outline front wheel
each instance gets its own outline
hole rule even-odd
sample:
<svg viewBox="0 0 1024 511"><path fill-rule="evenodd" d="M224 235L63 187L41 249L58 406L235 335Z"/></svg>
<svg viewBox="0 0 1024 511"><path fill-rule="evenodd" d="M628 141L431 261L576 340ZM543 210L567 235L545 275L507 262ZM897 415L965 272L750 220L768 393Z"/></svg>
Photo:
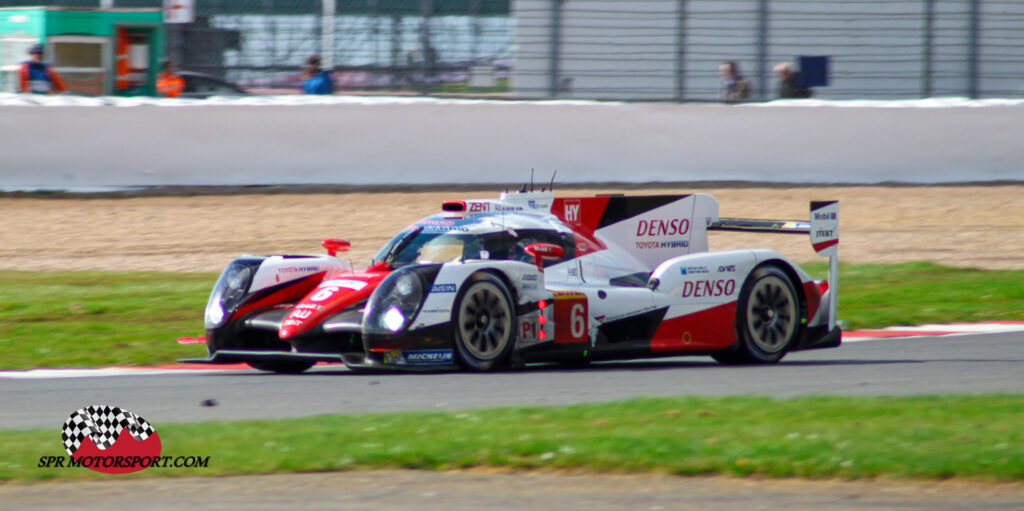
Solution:
<svg viewBox="0 0 1024 511"><path fill-rule="evenodd" d="M713 358L721 363L737 364L775 363L782 359L794 342L799 332L801 307L796 289L788 276L780 269L774 266L765 266L755 270L744 285L737 306L736 323L738 342L731 350L713 354Z"/></svg>
<svg viewBox="0 0 1024 511"><path fill-rule="evenodd" d="M486 273L479 273L467 280L453 310L453 319L454 343L463 366L479 371L486 371L505 365L514 346L515 334L514 308L510 292L505 284L496 276Z"/></svg>

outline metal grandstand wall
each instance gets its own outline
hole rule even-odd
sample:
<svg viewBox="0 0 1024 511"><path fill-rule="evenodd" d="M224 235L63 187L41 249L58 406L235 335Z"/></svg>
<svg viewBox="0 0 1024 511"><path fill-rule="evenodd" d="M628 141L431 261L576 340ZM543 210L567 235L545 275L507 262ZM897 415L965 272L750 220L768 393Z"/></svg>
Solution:
<svg viewBox="0 0 1024 511"><path fill-rule="evenodd" d="M829 99L895 99L939 96L1024 97L1024 1L1016 0L516 0L196 0L196 22L169 27L168 52L185 69L212 74L260 91L295 91L301 82L300 68L308 55L320 54L325 65L333 69L336 90L393 93L687 101L714 101L720 98L719 64L735 59L752 85L751 101L775 98L774 64L809 55L829 57L830 84L814 89L814 97ZM160 7L161 0L52 0L27 3L68 7ZM0 8L28 2L0 0Z"/></svg>

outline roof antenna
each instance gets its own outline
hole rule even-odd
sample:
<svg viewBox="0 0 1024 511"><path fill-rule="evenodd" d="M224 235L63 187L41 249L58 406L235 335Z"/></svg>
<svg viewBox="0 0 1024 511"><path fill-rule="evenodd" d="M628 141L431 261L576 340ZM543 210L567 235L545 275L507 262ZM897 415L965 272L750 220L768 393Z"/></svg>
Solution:
<svg viewBox="0 0 1024 511"><path fill-rule="evenodd" d="M530 191L531 193L534 192L534 170L535 169L531 168L531 174L530 187Z"/></svg>
<svg viewBox="0 0 1024 511"><path fill-rule="evenodd" d="M549 191L553 193L553 185L555 178L557 175L557 169L555 169L553 174L551 180L550 179Z"/></svg>

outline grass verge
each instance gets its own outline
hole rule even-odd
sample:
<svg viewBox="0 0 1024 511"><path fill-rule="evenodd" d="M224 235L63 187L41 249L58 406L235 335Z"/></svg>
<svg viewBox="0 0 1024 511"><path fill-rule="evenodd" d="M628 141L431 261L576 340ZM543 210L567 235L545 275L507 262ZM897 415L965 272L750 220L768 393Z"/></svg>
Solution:
<svg viewBox="0 0 1024 511"><path fill-rule="evenodd" d="M204 355L203 346L181 346L174 343L175 338L201 334L204 303L217 275L207 274L80 272L24 272L4 271L0 273L0 369L19 369L39 367L78 367L116 365L152 365L172 363L178 358ZM840 273L840 318L846 320L852 329L936 322L999 320L1024 320L1024 271L991 271L945 267L928 263L910 263L894 265L842 265ZM827 273L825 264L816 263L804 267L819 279Z"/></svg>
<svg viewBox="0 0 1024 511"><path fill-rule="evenodd" d="M164 456L210 456L208 467L189 469L151 468L130 476L107 476L82 468L36 468L40 456L64 454L57 423L50 430L0 431L4 455L0 462L0 480L29 480L243 474L393 468L438 470L483 467L601 472L650 472L683 475L711 475L823 478L960 478L995 481L1024 480L1024 396L986 395L980 396L868 397L816 397L785 400L751 396L654 398L553 408L523 407L457 412L417 412L324 416L293 420L154 425L162 440Z"/></svg>

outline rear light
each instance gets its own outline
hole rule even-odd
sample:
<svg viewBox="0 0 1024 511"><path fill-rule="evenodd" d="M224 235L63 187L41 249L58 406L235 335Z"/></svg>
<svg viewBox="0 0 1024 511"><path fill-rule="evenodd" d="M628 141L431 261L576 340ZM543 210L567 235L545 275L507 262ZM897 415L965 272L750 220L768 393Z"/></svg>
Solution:
<svg viewBox="0 0 1024 511"><path fill-rule="evenodd" d="M466 205L465 201L457 200L451 200L449 201L444 201L442 204L442 211L449 212L466 212Z"/></svg>
<svg viewBox="0 0 1024 511"><path fill-rule="evenodd" d="M548 322L544 314L544 310L547 308L547 304L546 300L540 300L538 303L539 315L538 319L538 323L541 327L538 332L537 336L538 340L543 341L546 339L546 333L544 330L544 325Z"/></svg>

